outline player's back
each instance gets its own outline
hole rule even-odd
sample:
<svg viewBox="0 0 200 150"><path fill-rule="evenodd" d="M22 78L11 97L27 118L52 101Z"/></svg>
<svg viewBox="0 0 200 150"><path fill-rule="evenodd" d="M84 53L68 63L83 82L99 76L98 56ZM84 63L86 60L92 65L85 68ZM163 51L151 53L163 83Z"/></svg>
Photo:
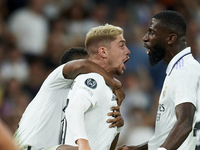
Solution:
<svg viewBox="0 0 200 150"><path fill-rule="evenodd" d="M21 148L28 145L32 146L36 149L40 149L46 147L60 144L61 121L63 120L64 114L63 109L66 104L68 92L73 80L65 79L63 76L62 71L64 64L55 69L47 78L44 82L39 91L35 97L28 106L23 114L19 124L19 126L15 134L15 139Z"/></svg>

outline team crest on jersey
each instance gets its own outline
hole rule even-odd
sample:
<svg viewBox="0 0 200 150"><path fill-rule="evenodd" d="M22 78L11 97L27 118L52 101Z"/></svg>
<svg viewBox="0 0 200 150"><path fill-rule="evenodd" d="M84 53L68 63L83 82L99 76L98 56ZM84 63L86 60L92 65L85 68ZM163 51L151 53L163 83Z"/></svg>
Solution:
<svg viewBox="0 0 200 150"><path fill-rule="evenodd" d="M166 94L167 86L166 86L162 94L162 98L164 98Z"/></svg>
<svg viewBox="0 0 200 150"><path fill-rule="evenodd" d="M86 85L91 88L94 89L97 87L97 83L94 79L90 78L88 78L85 82Z"/></svg>

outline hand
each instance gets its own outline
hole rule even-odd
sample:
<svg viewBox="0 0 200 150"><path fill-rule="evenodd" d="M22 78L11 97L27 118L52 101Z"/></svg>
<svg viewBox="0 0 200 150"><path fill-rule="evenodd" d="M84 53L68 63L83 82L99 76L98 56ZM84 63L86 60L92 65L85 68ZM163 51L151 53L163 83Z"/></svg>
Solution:
<svg viewBox="0 0 200 150"><path fill-rule="evenodd" d="M78 147L67 145L61 145L55 150L78 150Z"/></svg>
<svg viewBox="0 0 200 150"><path fill-rule="evenodd" d="M129 146L123 145L119 147L117 147L117 150L140 150L136 148L138 147L133 146Z"/></svg>
<svg viewBox="0 0 200 150"><path fill-rule="evenodd" d="M78 139L77 142L78 146L78 150L91 150L91 148L90 148L88 140L84 139Z"/></svg>
<svg viewBox="0 0 200 150"><path fill-rule="evenodd" d="M118 106L120 106L122 102L125 97L125 94L123 90L122 85L120 81L116 79L113 80L115 80L117 84L115 85L118 85L112 88L114 89L112 89L114 94L117 96L116 101L117 99Z"/></svg>
<svg viewBox="0 0 200 150"><path fill-rule="evenodd" d="M109 116L115 116L115 118L113 119L109 119L108 118L107 123L113 123L108 127L111 128L115 126L120 127L122 127L124 125L124 121L121 115L120 111L120 107L118 106L114 106L116 107L111 107L111 111L113 112L109 112L108 115Z"/></svg>

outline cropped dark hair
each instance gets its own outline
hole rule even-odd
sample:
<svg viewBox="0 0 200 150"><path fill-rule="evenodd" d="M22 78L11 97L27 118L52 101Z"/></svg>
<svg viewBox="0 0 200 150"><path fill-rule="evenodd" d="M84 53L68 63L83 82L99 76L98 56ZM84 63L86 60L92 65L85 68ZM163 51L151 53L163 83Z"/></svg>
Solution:
<svg viewBox="0 0 200 150"><path fill-rule="evenodd" d="M187 35L186 34L186 31L187 27L185 18L179 13L175 11L169 10L164 10L166 11L161 11L161 12L153 16L153 18L157 19L161 21L160 24L167 27L172 29L176 31L183 36Z"/></svg>
<svg viewBox="0 0 200 150"><path fill-rule="evenodd" d="M83 47L73 47L69 49L65 51L65 52L62 56L60 60L60 64L63 64L73 60L75 60L81 57L88 56L88 54L85 48Z"/></svg>

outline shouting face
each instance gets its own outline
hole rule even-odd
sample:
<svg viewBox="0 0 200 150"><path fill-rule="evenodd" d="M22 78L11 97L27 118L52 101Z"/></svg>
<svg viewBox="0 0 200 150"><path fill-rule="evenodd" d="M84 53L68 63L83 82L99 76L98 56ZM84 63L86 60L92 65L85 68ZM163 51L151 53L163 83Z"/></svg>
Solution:
<svg viewBox="0 0 200 150"><path fill-rule="evenodd" d="M118 35L114 41L112 42L111 43L108 49L108 66L110 66L110 72L111 70L112 74L121 75L126 68L126 67L125 63L129 60L129 56L130 52L128 48L126 46L125 40L123 36L122 35Z"/></svg>
<svg viewBox="0 0 200 150"><path fill-rule="evenodd" d="M155 65L166 56L166 41L165 43L166 35L166 28L160 25L160 20L153 18L150 23L149 28L147 34L143 37L144 47L148 48L147 49L147 53L149 56L149 62L151 66L153 66Z"/></svg>

